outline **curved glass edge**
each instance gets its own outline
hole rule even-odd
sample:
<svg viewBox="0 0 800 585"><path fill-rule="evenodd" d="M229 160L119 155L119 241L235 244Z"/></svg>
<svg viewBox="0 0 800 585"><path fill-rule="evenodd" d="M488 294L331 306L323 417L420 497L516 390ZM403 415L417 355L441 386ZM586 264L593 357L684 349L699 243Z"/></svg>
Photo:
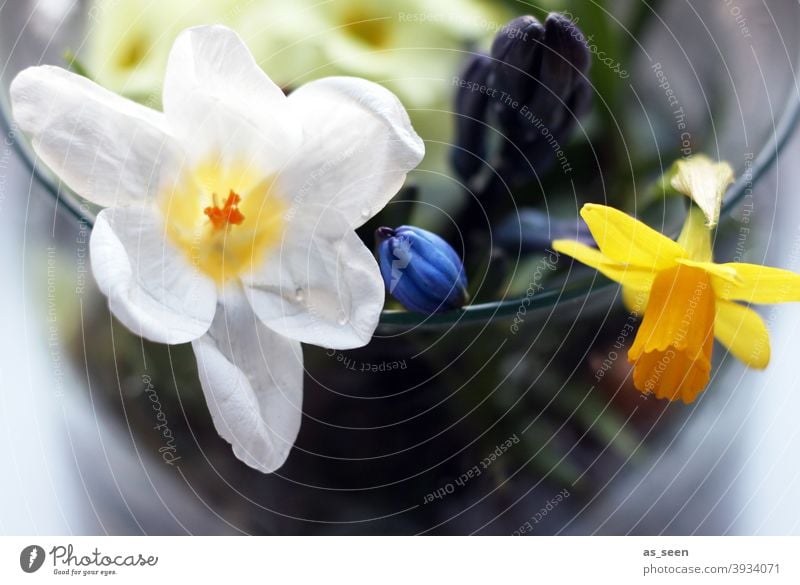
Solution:
<svg viewBox="0 0 800 585"><path fill-rule="evenodd" d="M615 283L598 274L579 280L559 289L547 290L530 297L522 297L487 303L469 305L455 310L429 315L400 310L384 310L381 315L380 326L388 328L417 328L444 327L464 323L484 322L491 320L510 318L518 314L523 305L527 311L550 307L559 302L567 302L582 298L589 292L611 289ZM594 282L600 283L593 287Z"/></svg>
<svg viewBox="0 0 800 585"><path fill-rule="evenodd" d="M45 189L56 201L57 207L64 207L72 217L79 221L84 222L91 227L94 223L94 217L85 213L90 204L81 205L77 197L70 192L60 188L60 184L43 174L37 163L35 155L31 152L28 146L22 144L23 137L19 130L9 122L6 112L11 109L8 107L0 107L0 131L7 135L13 132L17 135L13 142L15 151L23 164Z"/></svg>
<svg viewBox="0 0 800 585"><path fill-rule="evenodd" d="M532 297L523 297L494 302L468 306L455 310L429 316L408 311L384 310L381 315L380 325L407 327L449 326L459 322L513 317L524 300L529 308L540 308L549 306L557 302L571 300L589 292L597 292L618 285L608 279L591 289L583 288L590 284L591 279L586 279L566 289L544 291ZM748 189L757 182L776 161L780 153L800 121L800 99L790 98L787 106L774 133L774 140L769 141L754 160L749 174L740 176L727 192L721 212L721 217L728 218L744 197ZM673 239L678 236L675 232Z"/></svg>
<svg viewBox="0 0 800 585"><path fill-rule="evenodd" d="M516 314L521 304L526 301L528 308L541 308L553 305L557 302L575 299L590 292L597 292L616 285L611 280L590 288L594 279L589 278L561 289L545 291L531 298L521 297L488 303L470 305L456 310L430 315L398 310L382 310L379 324L399 328L451 326L459 322L469 322L508 318ZM748 191L773 164L800 121L800 100L790 96L771 140L761 150L753 163L749 174L741 176L727 192L720 216L727 219ZM62 190L59 183L46 176L37 165L35 155L23 143L20 135L14 141L15 149L26 168L33 174L56 201L56 205L64 208L78 221L92 226L95 218L86 213L87 206L81 204L77 197L67 190ZM0 127L6 135L16 130L8 120L6 112L11 108L0 106Z"/></svg>

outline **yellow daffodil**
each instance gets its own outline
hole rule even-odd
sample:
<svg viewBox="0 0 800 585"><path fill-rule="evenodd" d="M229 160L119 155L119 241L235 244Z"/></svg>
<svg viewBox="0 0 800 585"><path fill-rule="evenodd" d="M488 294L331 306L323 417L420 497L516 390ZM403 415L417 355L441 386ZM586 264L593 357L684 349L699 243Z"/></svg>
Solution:
<svg viewBox="0 0 800 585"><path fill-rule="evenodd" d="M686 404L693 401L710 380L713 341L714 336L735 356L752 368L766 368L770 358L770 347L767 329L761 317L745 304L800 301L800 275L781 269L745 263L713 263L711 233L706 227L704 212L693 206L677 241L672 240L625 213L605 205L586 204L580 211L598 245L599 250L574 241L558 240L553 243L554 249L596 269L606 276L622 284L626 299L639 298L639 307L644 306L643 319L627 357L634 367L633 382L638 391L671 400L682 399Z"/></svg>

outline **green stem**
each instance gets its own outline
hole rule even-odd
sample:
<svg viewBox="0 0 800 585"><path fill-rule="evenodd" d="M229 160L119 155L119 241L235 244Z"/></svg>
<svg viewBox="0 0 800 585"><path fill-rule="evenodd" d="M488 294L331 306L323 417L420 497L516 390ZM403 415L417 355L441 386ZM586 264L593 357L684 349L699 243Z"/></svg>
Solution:
<svg viewBox="0 0 800 585"><path fill-rule="evenodd" d="M63 53L63 58L67 64L68 68L75 73L88 79L92 80L92 77L88 71L88 70L73 51L68 49Z"/></svg>
<svg viewBox="0 0 800 585"><path fill-rule="evenodd" d="M661 8L662 0L637 0L633 10L633 14L627 27L629 33L625 36L624 49L626 55L634 54L638 43L642 37L647 24L651 21Z"/></svg>

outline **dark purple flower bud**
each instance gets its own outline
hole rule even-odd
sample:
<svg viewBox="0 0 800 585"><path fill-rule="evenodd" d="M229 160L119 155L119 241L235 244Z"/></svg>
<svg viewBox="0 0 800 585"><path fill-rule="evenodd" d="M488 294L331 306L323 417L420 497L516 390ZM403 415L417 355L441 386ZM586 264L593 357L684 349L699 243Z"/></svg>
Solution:
<svg viewBox="0 0 800 585"><path fill-rule="evenodd" d="M425 314L431 314L460 307L468 301L466 274L460 257L447 242L435 234L412 226L401 226L395 229L383 227L376 229L376 237L380 270L387 289L391 295L409 310Z"/></svg>
<svg viewBox="0 0 800 585"><path fill-rule="evenodd" d="M493 62L491 58L483 54L475 54L470 57L462 74L458 79L458 88L456 92L455 118L456 146L452 151L451 159L456 172L466 181L472 178L480 169L487 153L486 140L487 130L486 113L490 98L489 94L481 90L487 83Z"/></svg>
<svg viewBox="0 0 800 585"><path fill-rule="evenodd" d="M535 74L541 69L543 54L542 48L545 30L542 24L533 16L520 16L507 23L496 35L492 45L490 54L495 63L491 82L498 91L512 98L510 102L504 99L496 100L492 107L503 127L509 127L519 123L519 108L513 108L513 101L526 105L533 95L538 91Z"/></svg>
<svg viewBox="0 0 800 585"><path fill-rule="evenodd" d="M474 86L464 87L464 82L457 88L456 107L459 114L475 116L475 112L483 112L482 121L495 128L502 136L493 152L489 153L489 160L506 184L513 188L529 181L552 165L568 139L576 121L588 108L592 88L586 75L590 64L590 53L583 34L574 23L561 14L551 13L543 24L533 16L521 16L507 23L495 37L490 54L491 62L487 65L477 57L471 60L463 75L463 82L482 81L489 99L470 98L464 93L472 91ZM457 124L456 145L479 154L488 151L485 131L482 135L469 125L464 129ZM466 180L471 180L477 171L470 165L456 165L456 171ZM468 111L460 109L464 105L474 106Z"/></svg>
<svg viewBox="0 0 800 585"><path fill-rule="evenodd" d="M501 175L512 185L525 183L550 167L557 157L557 151L563 148L576 121L586 110L592 92L587 75L590 63L590 54L583 35L576 25L561 14L551 13L542 26L534 17L526 16L512 20L498 34L492 47L491 56L496 59L492 83L509 97L490 104L508 139L501 144L498 165Z"/></svg>
<svg viewBox="0 0 800 585"><path fill-rule="evenodd" d="M533 16L525 16L514 19L501 29L492 46L491 55L496 61L494 84L517 102L545 120L549 127L561 127L565 118L574 118L573 114L564 111L563 103L568 102L579 88L588 84L586 77L590 62L590 54L583 34L574 23L562 15L552 12L547 18L543 26ZM519 121L519 111L509 106L507 101L499 100L495 106L503 122L510 126Z"/></svg>

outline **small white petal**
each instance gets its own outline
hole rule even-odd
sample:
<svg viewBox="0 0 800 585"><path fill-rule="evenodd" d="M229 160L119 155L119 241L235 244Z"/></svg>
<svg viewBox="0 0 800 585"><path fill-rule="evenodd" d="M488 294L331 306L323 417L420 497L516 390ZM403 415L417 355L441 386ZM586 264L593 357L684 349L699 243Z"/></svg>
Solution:
<svg viewBox="0 0 800 585"><path fill-rule="evenodd" d="M92 202L102 206L121 206L143 204L156 195L163 186L177 175L183 157L169 133L163 115L110 92L89 80L57 67L40 66L26 69L16 76L11 86L13 116L20 128L31 136L34 151L72 190Z"/></svg>
<svg viewBox="0 0 800 585"><path fill-rule="evenodd" d="M237 33L223 26L215 25L190 28L177 37L170 53L163 92L164 111L171 127L194 162L205 162L210 158L223 163L248 164L256 166L266 174L277 172L299 143L301 128L294 120L285 94L258 66L250 52Z"/></svg>
<svg viewBox="0 0 800 585"><path fill-rule="evenodd" d="M185 256L168 241L161 219L156 211L150 208L106 208L99 213L91 235L90 246L92 271L100 289L109 298L109 306L114 315L133 332L155 342L173 344L189 342L201 336L208 330L216 310L216 287L213 281L192 268Z"/></svg>
<svg viewBox="0 0 800 585"><path fill-rule="evenodd" d="M287 227L281 247L251 273L242 278L249 299L257 315L268 327L289 338L328 348L346 349L367 345L378 323L385 297L384 285L375 258L351 228L347 218L336 210L311 207L307 216L300 216Z"/></svg>
<svg viewBox="0 0 800 585"><path fill-rule="evenodd" d="M215 427L220 435L231 444L235 455L246 464L265 473L273 472L285 462L297 436L302 418L302 397L303 371L302 350L299 343L282 337L264 326L257 318L241 293L228 290L224 295L220 308L208 333L193 343L201 383Z"/></svg>
<svg viewBox="0 0 800 585"><path fill-rule="evenodd" d="M715 162L705 155L699 154L675 162L672 171L673 175L670 182L673 189L691 198L700 208L706 216L706 225L710 228L717 225L724 194L728 188L734 181L734 173L732 167L726 162Z"/></svg>
<svg viewBox="0 0 800 585"><path fill-rule="evenodd" d="M412 127L406 111L396 96L380 85L363 79L343 77L332 77L313 81L301 87L289 96L289 102L303 125L303 144L279 178L282 188L293 200L292 204L300 209L308 203L335 207L346 215L352 227L359 227L381 210L403 185L408 172L417 166L424 156L424 144Z"/></svg>

